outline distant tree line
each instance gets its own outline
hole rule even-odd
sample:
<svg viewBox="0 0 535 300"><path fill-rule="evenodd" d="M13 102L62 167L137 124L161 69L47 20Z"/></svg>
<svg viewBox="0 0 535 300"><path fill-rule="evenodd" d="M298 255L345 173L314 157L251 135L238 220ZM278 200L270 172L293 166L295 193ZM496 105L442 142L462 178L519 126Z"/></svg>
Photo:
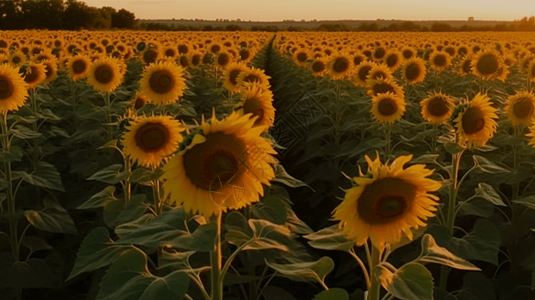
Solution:
<svg viewBox="0 0 535 300"><path fill-rule="evenodd" d="M396 32L402 31L415 32L455 32L478 31L535 31L535 17L528 17L508 23L505 22L494 25L481 26L467 25L456 27L444 22L436 22L429 26L422 26L414 22L408 21L401 21L392 23L387 26L382 26L376 22L363 22L356 27L352 27L342 23L329 24L325 23L321 24L317 27L313 28L294 25L284 28L273 25L265 26L253 26L247 29L235 24L223 25L213 26L215 25L194 26L175 23L168 24L155 22L147 22L140 24L140 28L147 30L184 31L237 31L242 30L275 32L280 31L353 31ZM292 23L299 24L299 22L288 20L284 20ZM473 18L469 18L469 22L474 22Z"/></svg>
<svg viewBox="0 0 535 300"><path fill-rule="evenodd" d="M83 2L75 0L0 0L0 30L40 29L61 30L100 29L110 29L114 28L123 29L133 29L137 28L137 22L134 14L124 9L117 10L111 7L106 7L98 8L89 6Z"/></svg>

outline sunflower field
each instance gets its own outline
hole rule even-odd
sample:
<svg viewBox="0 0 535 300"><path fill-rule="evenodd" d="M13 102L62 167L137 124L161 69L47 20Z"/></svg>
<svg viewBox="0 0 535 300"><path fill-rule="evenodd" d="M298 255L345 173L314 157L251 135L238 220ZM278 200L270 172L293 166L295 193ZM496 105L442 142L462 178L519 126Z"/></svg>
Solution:
<svg viewBox="0 0 535 300"><path fill-rule="evenodd" d="M376 33L262 32L0 31L0 299L145 300L394 300L522 300L535 299L535 91L535 46L532 33Z"/></svg>

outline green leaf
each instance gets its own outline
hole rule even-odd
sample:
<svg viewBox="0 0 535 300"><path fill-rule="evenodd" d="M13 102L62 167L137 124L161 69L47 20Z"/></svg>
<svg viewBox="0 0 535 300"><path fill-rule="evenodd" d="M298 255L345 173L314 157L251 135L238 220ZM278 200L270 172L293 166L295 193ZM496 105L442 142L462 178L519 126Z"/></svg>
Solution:
<svg viewBox="0 0 535 300"><path fill-rule="evenodd" d="M9 131L16 137L22 139L31 139L38 138L42 136L42 134L27 127L22 125L17 125L12 129Z"/></svg>
<svg viewBox="0 0 535 300"><path fill-rule="evenodd" d="M436 163L436 161L439 156L439 154L424 154L412 160L411 159L411 164L431 164Z"/></svg>
<svg viewBox="0 0 535 300"><path fill-rule="evenodd" d="M271 181L282 183L288 186L293 188L302 187L307 187L314 191L314 189L307 184L295 178L288 174L282 165L278 164L276 164L275 166L274 164L275 172L275 178Z"/></svg>
<svg viewBox="0 0 535 300"><path fill-rule="evenodd" d="M45 208L39 211L33 210L28 210L24 211L24 215L30 224L31 224L36 228L42 230L51 232L66 233L77 234L77 230L73 221L67 211L56 202L48 198L44 198L44 204Z"/></svg>
<svg viewBox="0 0 535 300"><path fill-rule="evenodd" d="M390 269L381 264L376 269L376 273L383 287L394 296L402 300L429 300L433 299L433 278L431 272L422 265L418 263L411 262L404 265L393 273Z"/></svg>
<svg viewBox="0 0 535 300"><path fill-rule="evenodd" d="M109 141L102 146L98 147L97 149L104 149L113 148L117 148L117 140L115 139L110 141Z"/></svg>
<svg viewBox="0 0 535 300"><path fill-rule="evenodd" d="M11 146L10 150L8 152L4 149L0 149L0 163L11 162L16 161L20 162L23 156L23 152L21 148L17 146Z"/></svg>
<svg viewBox="0 0 535 300"><path fill-rule="evenodd" d="M74 266L69 276L66 280L67 281L84 272L87 272L95 270L113 263L122 255L127 252L132 251L137 248L131 245L119 245L114 243L110 238L107 229L103 227L98 227L89 233L83 241L78 252Z"/></svg>
<svg viewBox="0 0 535 300"><path fill-rule="evenodd" d="M138 229L141 225L153 220L156 216L154 214L150 213L146 213L137 219L133 221L119 225L114 230L118 237L123 237L128 234L130 234L138 230Z"/></svg>
<svg viewBox="0 0 535 300"><path fill-rule="evenodd" d="M422 250L420 256L416 260L417 262L426 263L436 263L448 266L452 268L460 269L465 270L473 270L480 271L480 269L469 262L463 259L456 256L445 248L438 246L435 241L432 235L426 233L421 240L421 246Z"/></svg>
<svg viewBox="0 0 535 300"><path fill-rule="evenodd" d="M452 238L450 242L451 246L455 253L466 259L475 259L491 263L497 266L498 264L498 255L501 243L501 238L499 232L494 223L486 219L478 219L475 224L473 230L462 238Z"/></svg>
<svg viewBox="0 0 535 300"><path fill-rule="evenodd" d="M24 181L30 184L46 188L60 191L65 193L62 183L60 174L52 164L46 162L40 161L37 165L35 171L30 174L23 171L20 174Z"/></svg>
<svg viewBox="0 0 535 300"><path fill-rule="evenodd" d="M21 261L15 262L12 253L2 253L0 256L0 288L4 289L5 288L56 288L60 279L54 274L46 262L41 259L31 258L25 261Z"/></svg>
<svg viewBox="0 0 535 300"><path fill-rule="evenodd" d="M451 154L456 154L462 151L463 149L457 143L453 143L449 142L444 144L444 147L447 152Z"/></svg>
<svg viewBox="0 0 535 300"><path fill-rule="evenodd" d="M325 277L334 269L334 261L329 257L325 256L314 262L310 262L290 264L283 264L271 263L265 260L266 265L277 271L277 275L285 277L297 281L311 281L324 282Z"/></svg>
<svg viewBox="0 0 535 300"><path fill-rule="evenodd" d="M144 202L146 195L144 194L139 194L133 196L130 200L125 206L122 200L111 201L107 203L104 207L104 220L107 226L114 228L119 225L135 220L145 213L149 205Z"/></svg>
<svg viewBox="0 0 535 300"><path fill-rule="evenodd" d="M287 243L289 242L291 234L290 230L286 226L278 225L266 220L256 219L252 219L248 220L248 226L252 229L254 241L242 249L245 250L254 250L273 249L277 249L283 251L288 251Z"/></svg>
<svg viewBox="0 0 535 300"><path fill-rule="evenodd" d="M492 282L489 278L483 274L478 272L469 272L464 275L462 288L457 295L457 299L462 300L493 300L497 299L495 290L496 284ZM526 299L522 298L509 297L505 299Z"/></svg>
<svg viewBox="0 0 535 300"><path fill-rule="evenodd" d="M489 160L481 156L473 155L474 164L480 169L485 172L490 173L509 173L510 171L495 164Z"/></svg>
<svg viewBox="0 0 535 300"><path fill-rule="evenodd" d="M90 198L85 202L76 208L79 209L88 209L100 207L104 207L108 202L117 200L114 195L115 190L115 186L109 186L97 193Z"/></svg>
<svg viewBox="0 0 535 300"><path fill-rule="evenodd" d="M271 197L269 196L264 198L261 202L251 207L251 213L256 217L267 220L279 225L284 225L287 220L287 203L279 198L277 197Z"/></svg>
<svg viewBox="0 0 535 300"><path fill-rule="evenodd" d="M21 242L25 247L26 247L32 252L43 250L50 250L54 248L50 245L43 239L39 237L35 236L24 236Z"/></svg>
<svg viewBox="0 0 535 300"><path fill-rule="evenodd" d="M172 253L168 251L163 251L159 259L159 264L158 269L173 268L178 270L189 269L191 268L189 261L189 258L197 252L193 251L179 252Z"/></svg>
<svg viewBox="0 0 535 300"><path fill-rule="evenodd" d="M58 136L62 137L69 138L70 136L67 131L61 128L55 126L51 126L49 133L53 136Z"/></svg>
<svg viewBox="0 0 535 300"><path fill-rule="evenodd" d="M535 195L530 195L532 196L525 197L518 200L513 200L513 203L517 203L525 206L532 209L535 209Z"/></svg>
<svg viewBox="0 0 535 300"><path fill-rule="evenodd" d="M296 298L291 294L287 291L281 288L274 286L268 286L264 288L262 292L262 296L264 297L264 300L282 300L280 299L289 300L296 300Z"/></svg>
<svg viewBox="0 0 535 300"><path fill-rule="evenodd" d="M160 169L152 170L146 168L140 167L139 167L132 171L132 173L130 179L130 181L134 183L138 183L147 182L159 179L163 173L164 172Z"/></svg>
<svg viewBox="0 0 535 300"><path fill-rule="evenodd" d="M488 184L484 183L480 183L479 185L478 183L478 188L475 189L476 193L476 196L487 200L495 205L502 206L507 206L502 200L501 198L492 186Z"/></svg>
<svg viewBox="0 0 535 300"><path fill-rule="evenodd" d="M334 250L349 251L352 247L356 245L354 241L349 240L345 237L337 224L320 230L314 233L303 236L310 240L312 240L308 242L312 247L319 249L328 250Z"/></svg>
<svg viewBox="0 0 535 300"><path fill-rule="evenodd" d="M95 300L151 300L155 299L162 300L182 300L187 292L189 285L189 278L187 274L181 271L176 271L171 273L164 277L153 276L147 269L147 258L145 254L139 250L127 252L120 256L107 271L100 284L100 290Z"/></svg>
<svg viewBox="0 0 535 300"><path fill-rule="evenodd" d="M184 225L184 215L183 210L174 209L164 212L159 216L148 222L139 226L137 230L120 238L116 243L121 244L135 244L150 247L155 249L163 245L170 245L176 248L195 251L208 252L213 250L215 237L217 228L214 223L210 223L199 226L192 234L185 230Z"/></svg>
<svg viewBox="0 0 535 300"><path fill-rule="evenodd" d="M106 183L111 184L115 184L125 179L129 176L129 171L120 172L123 168L123 164L114 164L103 169L97 172L86 180L97 180Z"/></svg>
<svg viewBox="0 0 535 300"><path fill-rule="evenodd" d="M349 296L346 290L345 290L341 288L332 288L324 291L314 297L313 300L349 300Z"/></svg>

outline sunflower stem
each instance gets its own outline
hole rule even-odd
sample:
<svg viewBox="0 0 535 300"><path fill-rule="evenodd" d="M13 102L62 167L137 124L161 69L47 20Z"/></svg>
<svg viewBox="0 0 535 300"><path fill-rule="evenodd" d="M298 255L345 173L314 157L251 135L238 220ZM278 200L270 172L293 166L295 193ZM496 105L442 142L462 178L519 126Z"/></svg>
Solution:
<svg viewBox="0 0 535 300"><path fill-rule="evenodd" d="M368 299L366 300L379 300L380 294L380 283L376 274L376 270L381 260L381 251L374 246L372 244L371 258L369 267L370 271L371 283L370 287L368 290Z"/></svg>
<svg viewBox="0 0 535 300"><path fill-rule="evenodd" d="M74 127L74 129L75 131L78 126L78 120L76 112L76 108L77 104L75 90L75 83L73 79L70 79L69 82L70 91L72 100L72 108Z"/></svg>
<svg viewBox="0 0 535 300"><path fill-rule="evenodd" d="M458 172L462 154L463 154L464 150L457 153L452 154L452 161L451 182L449 194L448 209L446 217L446 226L452 236L454 227L455 219L456 197L458 188ZM442 265L441 268L440 283L439 287L443 290L446 290L447 279L449 271L447 266Z"/></svg>
<svg viewBox="0 0 535 300"><path fill-rule="evenodd" d="M221 213L216 216L212 218L212 222L216 222L216 234L214 242L214 249L211 253L211 300L223 300L223 294L222 285L223 281L221 277L222 258L221 247L221 223L222 215Z"/></svg>
<svg viewBox="0 0 535 300"><path fill-rule="evenodd" d="M107 142L111 141L112 139L111 117L111 110L110 93L108 92L106 92L104 97L106 109L105 110L106 124L107 138Z"/></svg>
<svg viewBox="0 0 535 300"><path fill-rule="evenodd" d="M161 196L160 191L160 182L157 178L156 180L153 180L152 185L153 197L156 215L158 216L161 215L162 211L162 208L160 196Z"/></svg>
<svg viewBox="0 0 535 300"><path fill-rule="evenodd" d="M391 129L389 125L386 125L385 129L384 131L386 144L385 149L385 161L386 163L389 159L391 155Z"/></svg>
<svg viewBox="0 0 535 300"><path fill-rule="evenodd" d="M516 177L516 175L520 166L520 162L518 158L518 146L514 145L512 146L513 154L513 173ZM513 189L512 200L516 200L519 196L519 188L520 188L519 184L520 184L518 180L516 180L513 185ZM514 136L515 138L519 136L520 132L519 128L515 127L514 130Z"/></svg>
<svg viewBox="0 0 535 300"><path fill-rule="evenodd" d="M131 197L131 189L130 174L124 181L124 196L125 204L126 206L129 202ZM130 156L128 155L124 156L125 172L126 170L129 174L131 171L131 165Z"/></svg>
<svg viewBox="0 0 535 300"><path fill-rule="evenodd" d="M31 105L33 117L37 118L37 101L35 95L35 89L31 89L27 92L29 92L30 103ZM32 153L32 162L34 169L37 167L37 163L39 159L39 154L37 142L37 139L33 138L32 141L33 150ZM32 123L32 128L34 132L38 132L37 119L36 121Z"/></svg>
<svg viewBox="0 0 535 300"><path fill-rule="evenodd" d="M437 143L438 135L439 135L437 131L438 126L437 124L433 124L433 132L434 134L432 136L432 154L437 154Z"/></svg>

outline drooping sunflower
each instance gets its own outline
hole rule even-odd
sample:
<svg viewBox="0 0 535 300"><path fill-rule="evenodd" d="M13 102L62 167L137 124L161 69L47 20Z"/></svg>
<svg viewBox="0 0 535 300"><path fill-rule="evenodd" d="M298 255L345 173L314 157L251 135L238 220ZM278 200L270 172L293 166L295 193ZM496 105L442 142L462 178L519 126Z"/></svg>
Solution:
<svg viewBox="0 0 535 300"><path fill-rule="evenodd" d="M118 62L114 59L109 57L104 56L97 59L93 62L89 68L88 77L87 82L94 87L97 91L104 92L112 92L122 83L123 75L120 71L120 67Z"/></svg>
<svg viewBox="0 0 535 300"><path fill-rule="evenodd" d="M225 88L229 91L233 93L237 93L240 91L240 87L238 81L238 77L240 73L248 70L247 66L243 63L238 63L234 62L229 64L223 73L224 85Z"/></svg>
<svg viewBox="0 0 535 300"><path fill-rule="evenodd" d="M365 158L368 164L368 172L352 179L356 186L347 190L343 201L333 212L334 219L340 221L339 227L348 238L354 240L359 247L369 239L377 249L382 250L388 244L394 245L400 242L403 232L411 241L413 237L412 230L427 226L426 220L435 216L439 198L429 192L437 191L441 186L440 182L427 178L432 174L433 170L426 169L424 164L416 164L404 169L404 165L412 159L412 155L398 157L390 165L382 164L378 156L373 162L367 155Z"/></svg>
<svg viewBox="0 0 535 300"><path fill-rule="evenodd" d="M472 73L471 69L472 67L472 57L471 55L467 55L461 60L459 64L459 68L458 73L462 76L464 76Z"/></svg>
<svg viewBox="0 0 535 300"><path fill-rule="evenodd" d="M492 137L496 131L498 126L495 120L499 118L496 113L497 109L491 106L491 102L489 96L478 93L471 101L463 103L456 108L450 119L458 137L460 144L470 149L470 148L484 146Z"/></svg>
<svg viewBox="0 0 535 300"><path fill-rule="evenodd" d="M150 64L145 70L140 81L140 87L141 89L140 94L147 97L152 103L159 105L164 105L176 102L182 96L186 86L182 68L171 62L160 62L156 64Z"/></svg>
<svg viewBox="0 0 535 300"><path fill-rule="evenodd" d="M375 80L380 79L392 79L392 74L390 69L384 64L376 64L369 72L367 78L368 85L371 81Z"/></svg>
<svg viewBox="0 0 535 300"><path fill-rule="evenodd" d="M403 88L396 83L392 78L380 78L376 79L368 80L367 90L367 94L371 96L377 96L378 94L390 92L401 96L402 97L404 96L404 92Z"/></svg>
<svg viewBox="0 0 535 300"><path fill-rule="evenodd" d="M272 104L273 100L273 94L270 90L262 88L262 87L254 83L244 84L241 93L241 100L236 104L235 108L238 109L238 113L244 115L249 113L251 118L257 117L254 123L254 126L264 126L266 130L273 126L275 117L275 110Z"/></svg>
<svg viewBox="0 0 535 300"><path fill-rule="evenodd" d="M139 117L133 120L126 128L127 131L123 134L122 140L125 155L129 155L131 160L142 166L156 168L171 155L177 150L179 143L183 141L181 133L185 128L176 120L169 116L152 116L148 117Z"/></svg>
<svg viewBox="0 0 535 300"><path fill-rule="evenodd" d="M509 96L506 100L505 113L513 126L518 127L523 126L527 126L531 125L533 117L535 116L535 95L530 92L526 91L520 91L513 95Z"/></svg>
<svg viewBox="0 0 535 300"><path fill-rule="evenodd" d="M87 76L91 62L89 58L85 55L80 54L70 58L69 59L67 63L67 72L70 78L75 81L83 78Z"/></svg>
<svg viewBox="0 0 535 300"><path fill-rule="evenodd" d="M426 71L425 62L420 58L414 57L414 58L407 59L402 68L402 77L408 84L413 85L424 81L426 75Z"/></svg>
<svg viewBox="0 0 535 300"><path fill-rule="evenodd" d="M451 57L447 52L441 51L434 51L430 54L429 59L429 61L432 67L439 72L443 71L448 68L451 64Z"/></svg>
<svg viewBox="0 0 535 300"><path fill-rule="evenodd" d="M453 112L453 108L455 104L453 99L447 95L443 94L439 92L440 93L434 93L420 102L421 109L421 113L424 119L428 122L434 124L443 124L449 119Z"/></svg>
<svg viewBox="0 0 535 300"><path fill-rule="evenodd" d="M54 60L44 60L40 62L45 66L45 73L46 77L45 80L43 80L42 84L45 85L55 80L58 76L58 69L57 62L54 58Z"/></svg>
<svg viewBox="0 0 535 300"><path fill-rule="evenodd" d="M265 74L264 70L251 67L252 68L248 68L240 73L237 78L238 86L242 87L244 83L250 83L255 82L267 89L268 88L270 87L269 80L270 77Z"/></svg>
<svg viewBox="0 0 535 300"><path fill-rule="evenodd" d="M26 100L28 96L27 86L17 68L11 67L8 63L0 65L0 112L16 111L17 110L24 105Z"/></svg>
<svg viewBox="0 0 535 300"><path fill-rule="evenodd" d="M189 145L185 146L163 166L164 191L169 197L171 203L182 204L187 212L199 213L207 217L220 214L230 209L238 209L252 203L259 201L259 195L263 195L263 188L262 184L269 185L274 176L274 172L270 164L277 162L271 155L276 154L269 140L261 137L262 127L253 127L255 121L247 115L232 114L221 122L216 118L214 113L210 122L203 122L193 133Z"/></svg>
<svg viewBox="0 0 535 300"><path fill-rule="evenodd" d="M481 51L472 59L472 63L471 68L473 74L480 77L485 80L491 80L498 79L499 70L504 67L501 57L498 53L492 50L487 50L485 51ZM501 76L508 75L502 72Z"/></svg>
<svg viewBox="0 0 535 300"><path fill-rule="evenodd" d="M371 111L373 118L382 123L387 123L391 124L400 119L403 115L406 109L405 101L400 95L390 92L382 93L372 97L372 104Z"/></svg>
<svg viewBox="0 0 535 300"><path fill-rule="evenodd" d="M339 53L337 54L333 54L330 59L328 66L329 74L334 80L339 79L343 79L349 76L353 68L353 62L351 58L347 55L343 53Z"/></svg>
<svg viewBox="0 0 535 300"><path fill-rule="evenodd" d="M24 73L24 81L26 82L27 86L26 86L28 90L35 88L35 87L43 82L46 78L46 68L44 64L40 63L36 63L30 62L26 67L26 69Z"/></svg>

